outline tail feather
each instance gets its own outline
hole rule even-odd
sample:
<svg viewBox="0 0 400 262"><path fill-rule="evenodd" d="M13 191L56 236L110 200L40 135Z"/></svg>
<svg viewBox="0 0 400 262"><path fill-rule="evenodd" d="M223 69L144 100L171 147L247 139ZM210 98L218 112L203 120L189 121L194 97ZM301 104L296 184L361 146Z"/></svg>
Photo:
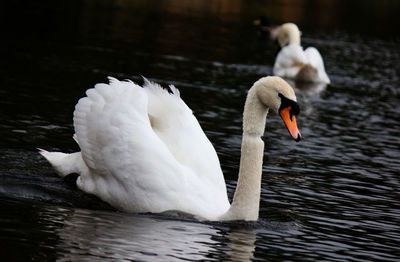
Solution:
<svg viewBox="0 0 400 262"><path fill-rule="evenodd" d="M72 173L82 174L87 168L87 167L82 158L81 152L70 153L72 154L57 152L49 152L45 150L38 148L39 152L52 166L58 174L62 177Z"/></svg>

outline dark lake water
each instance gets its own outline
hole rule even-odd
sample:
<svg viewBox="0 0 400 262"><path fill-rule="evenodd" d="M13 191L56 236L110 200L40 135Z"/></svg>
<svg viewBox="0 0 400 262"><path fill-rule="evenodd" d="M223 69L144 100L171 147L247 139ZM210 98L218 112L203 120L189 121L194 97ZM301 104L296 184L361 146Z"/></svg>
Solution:
<svg viewBox="0 0 400 262"><path fill-rule="evenodd" d="M0 248L3 261L321 261L400 261L400 38L397 32L399 5L397 1L302 1L172 1L11 1L2 4L2 32L0 68ZM333 83L328 86L297 86L296 91L302 112L298 117L298 125L305 139L298 144L290 139L279 117L270 115L267 122L261 200L260 220L255 223L207 223L152 214L127 214L116 211L96 198L80 192L67 180L58 178L47 162L38 154L36 148L69 152L78 150L73 140L72 113L77 100L84 95L84 91L109 76L128 78L141 83L141 75L163 84L174 84L193 111L218 152L231 198L235 189L240 155L242 110L247 90L259 78L271 74L276 50L273 44L259 38L251 21L261 14L268 14L274 24L294 20L303 31L302 46L314 45L324 56L326 70Z"/></svg>

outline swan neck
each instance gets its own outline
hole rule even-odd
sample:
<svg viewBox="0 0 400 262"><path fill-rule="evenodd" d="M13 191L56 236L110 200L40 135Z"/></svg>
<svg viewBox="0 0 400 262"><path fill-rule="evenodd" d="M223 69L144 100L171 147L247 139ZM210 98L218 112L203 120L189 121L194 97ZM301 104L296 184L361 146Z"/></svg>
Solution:
<svg viewBox="0 0 400 262"><path fill-rule="evenodd" d="M289 44L293 44L300 45L301 43L300 37L300 33L299 31L294 29L290 29L288 32Z"/></svg>
<svg viewBox="0 0 400 262"><path fill-rule="evenodd" d="M281 46L288 45L286 44L291 44L300 45L301 41L301 37L300 39L301 34L296 24L290 23L286 23L281 26L278 33L278 42L279 40Z"/></svg>
<svg viewBox="0 0 400 262"><path fill-rule="evenodd" d="M256 85L249 90L245 104L243 116L243 138L247 136L254 136L259 138L264 135L267 113L268 115L268 108L265 104L261 102L259 93L263 92L262 91L262 86Z"/></svg>
<svg viewBox="0 0 400 262"><path fill-rule="evenodd" d="M232 204L230 208L223 218L225 220L245 220L249 221L258 220L261 185L262 165L263 161L264 143L261 138L264 133L266 120L268 109L260 100L257 94L258 89L257 86L253 86L249 91L245 105L243 123L243 133L240 163L238 181Z"/></svg>

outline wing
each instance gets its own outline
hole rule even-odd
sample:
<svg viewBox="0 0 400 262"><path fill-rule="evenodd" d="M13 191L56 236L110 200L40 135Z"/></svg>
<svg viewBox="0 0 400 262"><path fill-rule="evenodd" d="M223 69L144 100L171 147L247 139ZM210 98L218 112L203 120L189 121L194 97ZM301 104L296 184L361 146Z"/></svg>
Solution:
<svg viewBox="0 0 400 262"><path fill-rule="evenodd" d="M118 208L130 211L160 212L171 209L176 209L194 213L186 207L197 201L190 201L191 196L205 194L202 190L205 186L214 182L218 184L216 192L220 192L222 187L226 198L226 188L220 168L214 167L219 163L212 145L205 136L196 120L189 109L180 98L177 90L173 88L174 92L170 94L158 86L147 81L144 88L130 82L110 78L110 84L97 84L94 89L89 89L86 97L79 100L74 113L74 125L77 139L82 151L82 157L91 171L90 176L82 178L82 184L94 184L94 192L108 202ZM187 196L186 202L179 199L183 196ZM212 175L202 173L206 171L213 171ZM210 160L211 167L205 165ZM209 201L206 196L202 201ZM206 156L201 154L211 154Z"/></svg>
<svg viewBox="0 0 400 262"><path fill-rule="evenodd" d="M187 196L198 198L195 202L204 202L207 210L217 213L229 208L229 202L227 197L225 181L217 154L212 144L206 136L197 120L190 109L179 96L179 92L173 85L169 86L172 93L168 93L157 84L145 80L144 89L148 96L148 113L152 129L162 141L177 161L186 168L190 169L194 175L189 177L190 191ZM219 210L212 210L215 208Z"/></svg>
<svg viewBox="0 0 400 262"><path fill-rule="evenodd" d="M283 77L294 78L297 74L301 67L307 64L307 59L301 46L293 44L283 47L278 54L274 66L273 71L274 75Z"/></svg>
<svg viewBox="0 0 400 262"><path fill-rule="evenodd" d="M308 47L304 52L309 64L310 64L317 69L320 80L326 83L330 83L330 80L325 71L324 63L321 55L317 49L313 47Z"/></svg>
<svg viewBox="0 0 400 262"><path fill-rule="evenodd" d="M223 177L216 151L207 137L190 109L179 96L179 92L174 86L170 86L172 94L168 93L157 84L150 82L146 80L144 88L148 96L148 113L152 128L155 132L165 144L177 160L181 164L190 168L200 174L203 179L211 179L212 183L216 183L215 177ZM223 179L217 183L223 182L223 186L226 187Z"/></svg>

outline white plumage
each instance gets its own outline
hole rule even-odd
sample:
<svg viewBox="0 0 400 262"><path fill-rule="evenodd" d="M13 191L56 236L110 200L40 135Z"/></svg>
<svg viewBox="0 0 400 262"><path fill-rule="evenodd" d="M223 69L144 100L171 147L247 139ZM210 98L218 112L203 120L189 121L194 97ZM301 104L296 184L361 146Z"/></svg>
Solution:
<svg viewBox="0 0 400 262"><path fill-rule="evenodd" d="M276 58L273 69L274 75L291 79L309 82L320 82L329 84L330 80L325 70L323 59L317 49L313 47L309 47L304 50L300 43L300 32L297 26L292 23L287 23L282 25L277 29L278 31L277 35L278 41L282 48Z"/></svg>
<svg viewBox="0 0 400 262"><path fill-rule="evenodd" d="M96 195L118 209L130 212L149 212L158 213L168 211L178 211L192 214L201 218L216 220L226 220L237 219L254 220L258 218L258 211L263 150L264 145L260 137L264 132L266 115L270 106L277 112L280 105L279 93L295 102L294 91L282 79L266 78L258 81L250 91L246 104L248 108L257 108L257 113L252 110L245 110L245 119L255 123L244 135L243 142L248 141L246 152L242 152L241 164L249 166L246 170L247 176L239 174L243 181L238 183L238 188L242 187L242 193L235 195L238 208L230 208L224 179L216 152L189 108L180 97L177 89L170 85L171 93L163 89L158 85L145 80L144 88L130 81L119 81L114 78L109 78L110 84L99 84L85 92L87 96L79 100L75 108L73 120L76 133L74 137L81 148L81 152L67 154L42 150L40 152L52 165L61 176L78 173L77 186L83 191ZM299 134L296 127L294 138L298 139ZM262 102L258 97L266 97L266 102ZM275 83L274 89L270 86ZM249 146L253 144L255 149Z"/></svg>
<svg viewBox="0 0 400 262"><path fill-rule="evenodd" d="M159 213L168 210L176 210L208 217L226 212L229 207L225 183L216 152L189 108L179 96L178 90L171 85L172 94L153 83L146 81L143 88L130 81L120 81L109 77L110 84L97 84L94 89L86 91L87 97L80 99L74 111L74 127L81 152L63 156L78 159L80 155L83 161L73 162L74 166L79 162L83 166L58 172L65 176L72 171L82 173L77 180L78 187L84 191L98 196L116 208L127 211ZM56 166L65 169L67 162ZM50 153L43 153L47 159Z"/></svg>

